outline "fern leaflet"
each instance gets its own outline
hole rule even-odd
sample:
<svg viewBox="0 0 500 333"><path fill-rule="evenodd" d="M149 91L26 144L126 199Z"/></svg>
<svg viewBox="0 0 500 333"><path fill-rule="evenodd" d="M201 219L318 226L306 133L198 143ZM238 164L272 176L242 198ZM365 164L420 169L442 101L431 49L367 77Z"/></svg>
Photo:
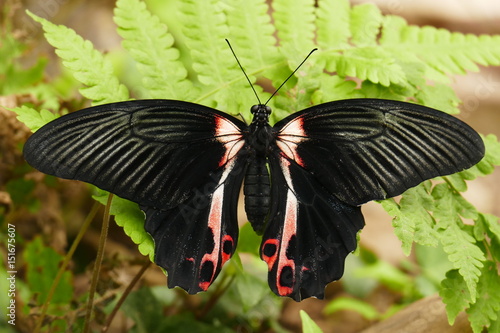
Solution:
<svg viewBox="0 0 500 333"><path fill-rule="evenodd" d="M58 26L29 12L27 13L36 21L41 23L45 32L45 36L49 43L56 48L56 53L63 61L64 66L73 72L74 77L83 84L88 86L80 89L81 94L87 98L93 100L94 105L114 102L128 99L128 91L126 87L120 83L114 74L111 63L104 58L101 53L95 50L89 41L85 41L72 30L64 26Z"/></svg>

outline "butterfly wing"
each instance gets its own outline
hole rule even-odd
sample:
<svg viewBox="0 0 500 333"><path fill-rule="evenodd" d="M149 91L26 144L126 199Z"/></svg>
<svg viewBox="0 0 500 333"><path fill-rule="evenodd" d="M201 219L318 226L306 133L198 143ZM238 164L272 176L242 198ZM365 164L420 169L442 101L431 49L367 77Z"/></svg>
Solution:
<svg viewBox="0 0 500 333"><path fill-rule="evenodd" d="M75 112L61 117L43 127L30 137L24 148L24 155L28 163L42 172L64 178L84 181L140 204L146 215L146 229L155 239L155 261L169 272L169 286L179 285L191 293L206 289L217 275L223 264L235 251L238 233L236 211L237 197L246 165L245 157L240 154L244 145L242 130L246 129L246 124L235 118L210 108L186 102L163 100L140 100L102 105Z"/></svg>
<svg viewBox="0 0 500 333"><path fill-rule="evenodd" d="M278 138L278 145L284 154L317 177L326 188L340 200L351 205L359 205L371 200L379 200L395 196L427 179L461 171L474 165L484 156L484 144L479 135L465 123L445 113L419 105L395 101L375 99L355 99L331 102L315 106L289 116L275 125Z"/></svg>
<svg viewBox="0 0 500 333"><path fill-rule="evenodd" d="M268 265L268 282L274 293L280 296L288 296L298 301L312 296L323 298L326 284L343 276L345 257L357 247L356 233L364 226L364 221L360 208L343 203L330 193L316 177L283 154L276 153L269 157L272 183L271 209L267 226L264 232L260 251L261 257Z"/></svg>
<svg viewBox="0 0 500 333"><path fill-rule="evenodd" d="M464 123L441 112L414 104L384 100L360 99L333 102L315 106L289 116L275 125L276 143L269 157L272 180L272 208L261 246L261 258L268 263L270 288L278 295L291 297L297 301L310 296L323 298L325 285L342 277L345 257L356 248L356 234L365 224L358 205L370 200L381 199L397 195L427 179L460 171L477 163L484 154L484 145L479 135Z"/></svg>

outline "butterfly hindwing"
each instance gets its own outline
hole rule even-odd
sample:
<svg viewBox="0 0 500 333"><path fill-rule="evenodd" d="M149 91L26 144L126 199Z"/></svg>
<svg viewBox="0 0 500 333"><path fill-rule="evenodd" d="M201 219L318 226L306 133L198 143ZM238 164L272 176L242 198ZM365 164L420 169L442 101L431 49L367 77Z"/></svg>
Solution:
<svg viewBox="0 0 500 333"><path fill-rule="evenodd" d="M237 210L238 197L246 166L245 156L239 156L230 160L217 172L211 175L212 182L206 184L201 188L196 189L188 200L170 210L161 210L148 207L142 207L146 214L145 230L152 235L155 241L155 262L166 270L168 274L168 287L179 286L191 294L206 290L216 278L225 262L230 259L236 248L238 237Z"/></svg>
<svg viewBox="0 0 500 333"><path fill-rule="evenodd" d="M323 298L325 286L343 275L345 257L357 247L356 234L364 225L364 220L359 207L355 207L341 202L327 191L316 177L282 154L276 153L269 158L272 180L272 203L268 224L263 236L261 248L261 257L268 264L270 288L278 295L290 297L298 301L311 296Z"/></svg>
<svg viewBox="0 0 500 333"><path fill-rule="evenodd" d="M375 99L353 99L331 102L314 106L291 115L277 123L274 127L277 133L277 143L285 155L316 176L339 200L352 205L359 205L371 200L378 200L395 196L427 179L461 171L476 164L484 154L484 145L479 135L470 127L457 119L442 112L419 105L395 101Z"/></svg>

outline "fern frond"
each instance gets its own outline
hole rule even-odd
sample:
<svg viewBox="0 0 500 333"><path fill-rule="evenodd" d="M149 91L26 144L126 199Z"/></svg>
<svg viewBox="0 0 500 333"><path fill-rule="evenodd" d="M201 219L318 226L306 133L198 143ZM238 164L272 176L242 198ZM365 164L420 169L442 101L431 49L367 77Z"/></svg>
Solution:
<svg viewBox="0 0 500 333"><path fill-rule="evenodd" d="M138 245L138 248L141 254L149 256L150 260L154 262L154 242L152 238L144 229L144 214L139 208L138 204L129 201L116 196L114 195L110 209L110 214L114 215L114 219L117 224L122 227L126 235L130 237L133 242ZM97 190L97 194L92 197L103 205L107 205L108 196L108 192L98 189Z"/></svg>
<svg viewBox="0 0 500 333"><path fill-rule="evenodd" d="M351 36L350 23L350 4L348 0L329 0L327 1L319 1L316 13L317 42L322 51L345 49L349 46L349 40Z"/></svg>
<svg viewBox="0 0 500 333"><path fill-rule="evenodd" d="M174 41L173 37L167 30L166 26L161 23L157 17L150 14L144 2L137 0L119 0L116 4L114 20L118 27L118 33L124 38L123 45L137 62L139 71L143 74L143 84L147 91L149 98L161 98L187 100L193 100L196 95L192 82L187 79L187 70L179 59L179 51L172 46Z"/></svg>
<svg viewBox="0 0 500 333"><path fill-rule="evenodd" d="M33 14L28 11L27 13L36 21L42 24L46 39L50 44L56 48L56 53L63 61L63 65L71 71L76 79L88 87L80 88L81 94L87 98L93 100L93 105L108 103L125 100L129 97L127 88L119 82L114 74L111 63L104 58L101 53L94 49L92 44L88 41L83 40L75 31L64 26L58 26L44 19Z"/></svg>
<svg viewBox="0 0 500 333"><path fill-rule="evenodd" d="M11 109L9 109L17 114L17 119L26 125L34 134L37 130L41 127L58 117L57 115L45 109L38 111L30 107L24 105L22 106Z"/></svg>
<svg viewBox="0 0 500 333"><path fill-rule="evenodd" d="M468 308L471 302L471 298L469 290L465 281L457 269L446 272L446 278L441 283L441 288L438 294L442 297L443 301L446 305L446 311L449 324L453 325L458 314Z"/></svg>
<svg viewBox="0 0 500 333"><path fill-rule="evenodd" d="M500 287L500 276L498 275L497 266L494 262L488 261L482 270L477 289L478 293L476 302L469 307L466 311L474 333L481 333L484 329L488 329L495 321L499 320L500 308Z"/></svg>
<svg viewBox="0 0 500 333"><path fill-rule="evenodd" d="M182 30L186 38L185 42L191 50L191 55L193 62L193 68L196 72L199 80L204 86L200 97L195 101L214 107L226 110L230 113L237 114L242 108L241 101L252 94L248 89L246 81L232 55L225 41L229 33L222 2L215 0L202 1L192 0L186 0L179 5L180 15L180 21L184 24Z"/></svg>
<svg viewBox="0 0 500 333"><path fill-rule="evenodd" d="M351 23L350 25L352 33L351 42L358 46L374 46L378 43L376 39L379 33L383 18L382 14L379 8L371 4L367 3L367 4L358 5L353 7L351 13Z"/></svg>
<svg viewBox="0 0 500 333"><path fill-rule="evenodd" d="M451 224L445 229L440 229L441 239L443 249L448 255L449 260L458 271L464 280L470 293L471 301L474 302L477 297L477 286L483 265L483 263L486 259L484 254L481 250L475 243L475 239L456 224Z"/></svg>
<svg viewBox="0 0 500 333"><path fill-rule="evenodd" d="M432 27L422 27L410 26L401 18L393 16L387 16L384 21L380 44L401 60L408 59L425 63L428 69L427 74L428 79L440 81L445 83L450 82L446 74L463 74L467 71L478 71L478 65L500 65L500 36L477 36L469 34L466 35Z"/></svg>
<svg viewBox="0 0 500 333"><path fill-rule="evenodd" d="M228 38L233 46L238 50L238 57L247 71L252 72L260 71L265 75L265 70L270 67L277 61L282 59L276 59L277 52L275 48L276 40L274 36L275 28L271 23L271 18L268 14L269 8L265 0L236 0L228 2L228 9L225 10L229 29L229 33Z"/></svg>
<svg viewBox="0 0 500 333"><path fill-rule="evenodd" d="M280 42L282 53L295 64L304 59L302 54L306 53L315 47L314 40L314 36L315 28L314 23L315 19L314 10L314 0L275 0L272 4L274 10L273 15L274 21Z"/></svg>
<svg viewBox="0 0 500 333"><path fill-rule="evenodd" d="M429 213L433 208L433 199L429 192L431 183L427 181L416 187L410 189L405 192L400 200L399 205L392 199L382 201L382 206L391 216L395 216L393 223L394 231L396 235L402 243L403 252L407 255L410 254L413 242L428 246L438 246L439 234L434 228L435 223L433 218Z"/></svg>

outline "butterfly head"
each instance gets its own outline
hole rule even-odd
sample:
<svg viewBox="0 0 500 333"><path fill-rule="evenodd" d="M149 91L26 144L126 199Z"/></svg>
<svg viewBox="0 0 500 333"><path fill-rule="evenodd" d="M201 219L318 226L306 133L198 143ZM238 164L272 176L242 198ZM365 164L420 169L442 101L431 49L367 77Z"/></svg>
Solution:
<svg viewBox="0 0 500 333"><path fill-rule="evenodd" d="M258 105L253 105L251 108L251 113L253 114L253 118L252 122L255 123L268 123L269 119L269 115L270 115L272 111L270 107L266 105L260 104L256 104Z"/></svg>

